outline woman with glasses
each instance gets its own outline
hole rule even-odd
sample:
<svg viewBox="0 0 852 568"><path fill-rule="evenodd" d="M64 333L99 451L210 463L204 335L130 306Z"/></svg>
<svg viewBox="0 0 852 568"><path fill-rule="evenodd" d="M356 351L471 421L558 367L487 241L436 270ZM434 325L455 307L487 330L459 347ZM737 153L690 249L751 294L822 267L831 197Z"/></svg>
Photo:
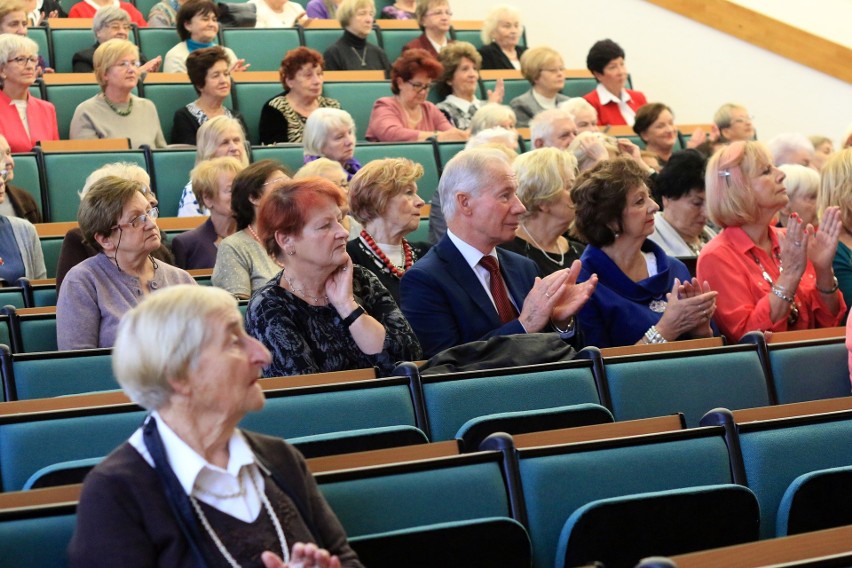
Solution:
<svg viewBox="0 0 852 568"><path fill-rule="evenodd" d="M59 137L55 106L49 102L30 96L29 90L37 78L38 46L32 39L14 34L2 34L0 38L0 102L0 132L6 139L13 152L30 152L39 140L57 140Z"/></svg>
<svg viewBox="0 0 852 568"><path fill-rule="evenodd" d="M531 85L531 89L525 93L514 98L509 102L516 115L518 127L528 127L531 119L540 112L550 109L555 109L561 103L570 98L561 93L565 82L563 59L559 53L550 47L538 47L526 50L521 58L521 72Z"/></svg>
<svg viewBox="0 0 852 568"><path fill-rule="evenodd" d="M403 51L410 49L424 49L433 57L437 59L443 48L453 41L448 38L453 13L447 0L419 0L416 4L416 15L420 28L424 31L421 35L412 40L403 47Z"/></svg>
<svg viewBox="0 0 852 568"><path fill-rule="evenodd" d="M128 138L135 149L146 144L153 148L164 148L166 144L155 105L149 100L135 96L132 92L139 80L139 51L137 46L127 40L112 39L99 46L94 55L95 74L103 92L79 104L70 123L70 139Z"/></svg>
<svg viewBox="0 0 852 568"><path fill-rule="evenodd" d="M368 37L372 32L376 11L373 0L343 0L336 10L336 18L344 29L343 35L323 53L326 65L326 70L334 71L341 70L381 70L387 75L390 71L390 63L386 54L381 48L367 41Z"/></svg>
<svg viewBox="0 0 852 568"><path fill-rule="evenodd" d="M150 256L161 246L161 235L156 223L158 212L140 191L140 183L114 176L107 176L95 182L83 198L78 213L78 222L85 241L99 253L69 270L57 300L57 347L62 350L111 347L115 340L118 324L124 313L138 304L147 294L161 288L177 284L194 284L193 278L184 271Z"/></svg>
<svg viewBox="0 0 852 568"><path fill-rule="evenodd" d="M93 55L96 49L103 43L111 39L121 39L128 40L132 29L131 20L127 12L115 6L108 6L98 10L93 20L92 29L97 42L92 46L75 53L72 60L73 72L78 73L89 73L94 71ZM148 62L144 55L140 53L140 61L143 65L139 68L141 73L157 71L163 58L159 56Z"/></svg>
<svg viewBox="0 0 852 568"><path fill-rule="evenodd" d="M785 174L774 165L771 154L762 143L737 141L716 152L709 160L705 174L707 207L711 219L724 230L705 246L698 257L697 276L719 292L715 322L730 342L736 342L749 331L782 331L839 326L847 309L832 265L843 225L839 208L833 205L824 209L818 231L795 213L790 214L786 229L775 228L775 218L789 200L784 184Z"/></svg>
<svg viewBox="0 0 852 568"><path fill-rule="evenodd" d="M236 223L236 232L220 242L212 277L212 284L227 291L239 299L247 299L280 271L279 260L268 254L260 237L257 225L257 212L261 200L265 194L290 179L284 168L279 162L272 160L261 160L242 170L234 179L231 191L231 207Z"/></svg>
<svg viewBox="0 0 852 568"><path fill-rule="evenodd" d="M441 64L422 49L411 49L404 52L394 63L391 73L391 90L395 96L381 98L376 101L372 110L365 139L372 141L422 141L434 137L439 141L463 141L469 139L469 133L455 128L441 111L432 103L426 100L433 81L439 77L443 71Z"/></svg>

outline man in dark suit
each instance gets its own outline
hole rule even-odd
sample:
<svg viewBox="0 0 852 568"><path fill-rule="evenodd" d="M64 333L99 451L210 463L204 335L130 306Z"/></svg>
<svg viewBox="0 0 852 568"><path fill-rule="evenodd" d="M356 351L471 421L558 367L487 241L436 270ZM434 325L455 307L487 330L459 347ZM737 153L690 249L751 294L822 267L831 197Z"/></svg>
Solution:
<svg viewBox="0 0 852 568"><path fill-rule="evenodd" d="M541 279L535 262L519 255L495 247L513 239L525 209L516 195L516 181L507 157L500 150L481 148L461 152L446 165L438 188L448 226L447 234L420 260L407 271L401 282L401 309L420 340L425 356L430 357L449 347L494 336L558 330L568 336L573 332L574 316L590 297L598 280L594 277L582 284L575 284L581 265L578 260L572 266Z"/></svg>

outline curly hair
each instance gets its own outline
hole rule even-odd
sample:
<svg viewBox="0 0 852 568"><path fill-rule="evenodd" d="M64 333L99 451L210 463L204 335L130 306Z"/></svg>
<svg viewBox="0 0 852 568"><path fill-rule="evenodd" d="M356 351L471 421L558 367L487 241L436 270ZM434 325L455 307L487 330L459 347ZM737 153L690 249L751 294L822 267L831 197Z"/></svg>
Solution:
<svg viewBox="0 0 852 568"><path fill-rule="evenodd" d="M591 47L588 53L586 62L588 70L593 73L603 74L605 68L612 60L625 57L625 52L618 44L608 38L597 42Z"/></svg>
<svg viewBox="0 0 852 568"><path fill-rule="evenodd" d="M664 197L671 200L676 200L682 198L694 189L705 191L705 169L707 160L701 153L693 149L688 149L682 151L674 152L666 165L655 178L654 185L654 197L658 200Z"/></svg>
<svg viewBox="0 0 852 568"><path fill-rule="evenodd" d="M421 49L409 49L404 52L393 64L391 71L391 89L394 95L398 95L400 91L399 85L399 81L405 82L409 81L418 73L425 72L430 79L434 80L441 76L443 72L443 66L425 50Z"/></svg>
<svg viewBox="0 0 852 568"><path fill-rule="evenodd" d="M290 91L285 81L288 79L292 80L305 65L315 66L323 70L325 61L322 54L312 49L301 46L287 52L281 62L279 70L279 79L285 91Z"/></svg>
<svg viewBox="0 0 852 568"><path fill-rule="evenodd" d="M460 41L456 41L443 48L439 54L439 62L443 67L443 72L437 80L436 90L438 95L441 99L445 98L452 93L452 88L449 83L453 80L455 72L461 64L463 59L467 58L473 62L477 71L481 68L482 58L474 45L467 42Z"/></svg>
<svg viewBox="0 0 852 568"><path fill-rule="evenodd" d="M388 158L370 162L360 169L350 181L350 206L352 215L361 223L365 224L381 216L386 212L389 201L394 197L403 193L406 189L415 184L424 174L423 166L408 159L402 158Z"/></svg>

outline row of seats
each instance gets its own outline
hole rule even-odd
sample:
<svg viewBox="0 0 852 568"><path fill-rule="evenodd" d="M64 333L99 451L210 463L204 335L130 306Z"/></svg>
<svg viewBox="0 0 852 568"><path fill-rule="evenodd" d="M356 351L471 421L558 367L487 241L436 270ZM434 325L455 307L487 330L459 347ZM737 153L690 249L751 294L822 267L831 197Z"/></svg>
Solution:
<svg viewBox="0 0 852 568"><path fill-rule="evenodd" d="M828 506L817 490L813 503L795 497L802 486L810 493L823 482L837 489L837 467L847 476L852 457L848 442L852 429L852 411L848 405L842 410L818 414L818 404L808 403L808 408L770 408L766 419L751 421L747 414L720 410L706 417L702 427L685 430L670 426L656 433L601 439L590 437L575 443L555 442L559 433L545 432L540 437L497 435L478 453L322 472L309 461L320 488L368 566L389 566L388 555L408 566L434 565L435 551L451 554L456 545L483 556L495 547L508 556L497 566L535 566L577 566L599 561L608 566L632 566L645 555L671 555L768 538L793 532L791 525L812 529L852 522L849 509L823 514ZM59 565L74 523L73 506L55 504L25 511L0 508L0 554L22 565ZM72 502L78 488L68 488Z"/></svg>

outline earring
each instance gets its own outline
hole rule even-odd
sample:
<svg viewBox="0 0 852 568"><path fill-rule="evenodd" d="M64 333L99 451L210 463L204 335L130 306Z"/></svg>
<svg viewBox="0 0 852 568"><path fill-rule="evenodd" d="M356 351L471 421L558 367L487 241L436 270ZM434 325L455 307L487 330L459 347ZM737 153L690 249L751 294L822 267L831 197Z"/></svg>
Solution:
<svg viewBox="0 0 852 568"><path fill-rule="evenodd" d="M295 250L294 250L290 249L292 250L287 251L287 253L290 257L291 256L295 255Z"/></svg>
<svg viewBox="0 0 852 568"><path fill-rule="evenodd" d="M614 234L614 238L617 239L622 235L619 232L615 231Z"/></svg>

